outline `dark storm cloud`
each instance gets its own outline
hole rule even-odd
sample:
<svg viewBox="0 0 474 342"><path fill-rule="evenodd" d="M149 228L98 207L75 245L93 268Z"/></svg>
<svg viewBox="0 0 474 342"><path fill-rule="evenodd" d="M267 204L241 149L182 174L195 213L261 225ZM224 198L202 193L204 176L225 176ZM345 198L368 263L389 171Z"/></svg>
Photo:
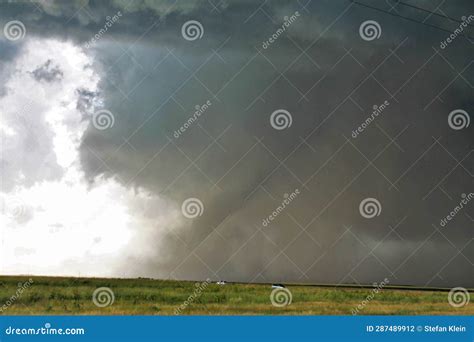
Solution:
<svg viewBox="0 0 474 342"><path fill-rule="evenodd" d="M451 129L446 121L451 110L462 108L472 115L474 72L472 61L473 44L460 35L445 50L439 47L449 33L343 1L277 2L260 7L258 2L226 1L214 8L205 2L133 2L94 3L80 2L66 7L57 2L41 4L42 11L25 14L25 20L33 35L72 39L83 45L104 25L105 17L121 10L125 14L90 51L103 77L100 94L84 94L80 107L89 110L96 96L104 99L103 107L115 114L115 127L101 132L90 126L83 139L82 165L91 182L97 175L118 176L128 186L143 187L180 205L188 197L198 197L204 204L204 214L188 226L165 235L159 230L139 233L136 243L143 246L160 245L160 249L139 258L131 254L122 268L130 275L203 279L208 277L242 281L349 282L370 283L388 277L392 284L473 286L474 251L471 203L444 229L438 223L461 199L461 194L473 192L473 125L458 131ZM453 31L459 24L400 5L366 1L371 5ZM203 39L189 42L180 35L183 22L199 19L204 28ZM371 219L361 217L358 204L366 197L378 198L382 206L381 216ZM359 25L366 20L377 20L382 30L380 39L365 42L359 35ZM270 126L270 115L279 108L292 114L292 126L279 132ZM302 193L266 228L261 224L295 188ZM452 17L469 16L474 10L468 0L441 6ZM351 134L371 115L373 105L390 104L356 139ZM212 103L177 139L174 134L206 100ZM265 49L263 45L296 10L301 15ZM26 13L23 7L8 6L9 16ZM432 2L418 2L419 6L434 10Z"/></svg>
<svg viewBox="0 0 474 342"><path fill-rule="evenodd" d="M98 97L98 93L84 89L79 89L76 91L79 96L79 98L77 102L77 108L81 113L85 113L90 112L94 105L94 99Z"/></svg>
<svg viewBox="0 0 474 342"><path fill-rule="evenodd" d="M7 89L5 88L5 84L11 74L11 70L7 67L12 60L20 53L21 49L21 45L16 45L11 43L7 41L0 40L0 79L4 80L0 85L0 98L6 94Z"/></svg>
<svg viewBox="0 0 474 342"><path fill-rule="evenodd" d="M52 61L48 59L45 63L34 70L31 73L35 79L35 80L40 81L51 82L60 80L63 76L63 72L56 66L52 65Z"/></svg>

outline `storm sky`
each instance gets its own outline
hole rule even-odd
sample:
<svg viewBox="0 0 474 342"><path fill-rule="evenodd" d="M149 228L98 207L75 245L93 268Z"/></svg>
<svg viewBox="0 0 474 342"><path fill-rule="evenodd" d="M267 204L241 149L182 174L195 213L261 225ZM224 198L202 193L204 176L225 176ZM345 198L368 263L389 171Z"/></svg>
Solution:
<svg viewBox="0 0 474 342"><path fill-rule="evenodd" d="M474 6L470 0L446 1L343 1L256 1L244 0L174 1L170 0L46 1L0 3L0 43L1 227L0 274L21 274L223 280L253 282L332 283L373 283L388 278L391 284L430 286L474 286L474 123L470 123L474 113Z"/></svg>

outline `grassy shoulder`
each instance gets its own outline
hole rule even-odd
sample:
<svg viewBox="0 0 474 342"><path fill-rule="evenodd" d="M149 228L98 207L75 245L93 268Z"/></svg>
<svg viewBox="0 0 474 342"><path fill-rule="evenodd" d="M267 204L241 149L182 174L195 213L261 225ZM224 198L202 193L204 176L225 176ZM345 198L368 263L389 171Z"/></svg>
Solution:
<svg viewBox="0 0 474 342"><path fill-rule="evenodd" d="M340 315L352 315L352 310L373 294L373 299L369 300L357 314L364 315L474 315L474 304L470 303L460 308L452 307L447 301L448 294L444 291L423 291L384 289L374 295L372 289L299 286L287 286L293 298L290 305L279 307L273 306L270 299L272 290L269 285L247 284L230 284L222 285L181 281L138 279L59 278L55 277L32 277L31 285L27 287L16 297L19 287L30 279L30 277L14 277L0 276L0 315L170 315L174 315L177 309L181 315ZM114 296L113 304L99 308L92 300L94 291L101 287L111 288Z"/></svg>

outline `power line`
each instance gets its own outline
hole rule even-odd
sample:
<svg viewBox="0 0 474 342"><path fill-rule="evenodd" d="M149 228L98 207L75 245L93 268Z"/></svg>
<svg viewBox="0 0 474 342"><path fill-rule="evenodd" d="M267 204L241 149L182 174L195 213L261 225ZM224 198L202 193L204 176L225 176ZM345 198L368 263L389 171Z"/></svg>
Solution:
<svg viewBox="0 0 474 342"><path fill-rule="evenodd" d="M351 0L353 3L361 6L364 7L379 11L389 15L397 17L413 22L427 26L433 28L452 34L454 32L453 31L442 28L438 26L427 23L407 17L402 16L398 14L392 12L376 7L355 1ZM464 36L470 39L474 39L474 38L467 35Z"/></svg>
<svg viewBox="0 0 474 342"><path fill-rule="evenodd" d="M427 10L428 9L423 8L410 4L400 1L394 0L396 3L404 6L409 7L426 12L427 13L447 19L457 23L461 23L464 21L459 20L443 14L441 14ZM468 23L465 24L472 27L474 27L474 26Z"/></svg>

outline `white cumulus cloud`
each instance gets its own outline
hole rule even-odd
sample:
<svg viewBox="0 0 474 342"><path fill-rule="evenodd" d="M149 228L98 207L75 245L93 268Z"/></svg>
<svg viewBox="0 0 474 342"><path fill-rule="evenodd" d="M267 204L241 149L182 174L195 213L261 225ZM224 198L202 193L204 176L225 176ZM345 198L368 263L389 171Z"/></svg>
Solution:
<svg viewBox="0 0 474 342"><path fill-rule="evenodd" d="M1 147L2 185L0 193L0 235L2 239L0 251L0 274L25 274L113 276L121 275L115 266L124 258L131 255L139 258L141 250L133 246L138 232L154 231L170 227L179 217L175 209L164 201L142 189L128 189L113 179L96 178L92 186L85 181L79 162L79 149L80 139L90 123L78 108L79 88L92 93L97 93L100 78L91 66L92 60L78 47L70 43L51 40L30 40L25 44L23 52L12 63L11 70L15 70L6 84L7 94L0 99L1 119L0 123ZM62 78L47 82L35 79L31 73L46 62L62 72Z"/></svg>

